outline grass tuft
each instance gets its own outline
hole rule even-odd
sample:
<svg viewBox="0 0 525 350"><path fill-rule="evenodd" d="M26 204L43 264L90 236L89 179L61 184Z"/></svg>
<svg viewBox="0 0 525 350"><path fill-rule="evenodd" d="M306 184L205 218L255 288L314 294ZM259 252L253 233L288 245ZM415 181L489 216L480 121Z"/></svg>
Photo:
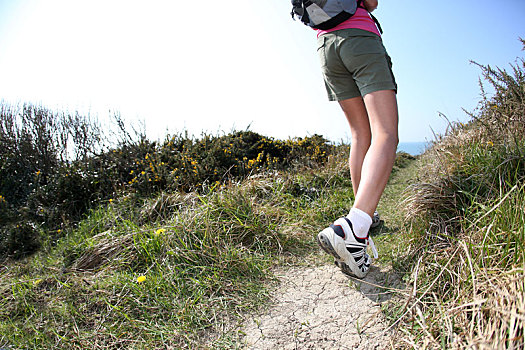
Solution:
<svg viewBox="0 0 525 350"><path fill-rule="evenodd" d="M522 349L525 343L524 279L525 275L525 132L525 61L518 58L511 72L480 65L485 78L495 88L495 95L489 98L482 89L483 98L476 112L470 114L472 120L466 124L453 123L445 135L439 137L421 159L419 165L420 180L407 189L404 202L406 222L410 230L406 237L411 249L397 261L396 266L414 266L410 279L413 288L412 297L407 302L402 315L394 322L402 324L398 337L408 347L445 348L495 348Z"/></svg>

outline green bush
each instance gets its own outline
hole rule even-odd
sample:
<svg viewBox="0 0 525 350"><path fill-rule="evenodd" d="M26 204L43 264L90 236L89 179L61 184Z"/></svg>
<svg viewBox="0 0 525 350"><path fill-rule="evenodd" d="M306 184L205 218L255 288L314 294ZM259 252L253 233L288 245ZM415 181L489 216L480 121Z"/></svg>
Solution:
<svg viewBox="0 0 525 350"><path fill-rule="evenodd" d="M0 196L2 204L0 208L0 224L2 232L0 238L0 258L7 255L21 256L33 252L38 245L38 236L35 232L41 227L49 229L57 225L56 210L44 202L36 201L37 193L54 182L63 172L71 157L86 157L100 139L98 128L89 118L74 114L57 113L42 107L28 104L15 107L2 102L0 106ZM61 194L54 192L46 194L51 198ZM67 211L57 216L68 216Z"/></svg>
<svg viewBox="0 0 525 350"><path fill-rule="evenodd" d="M282 141L266 137L251 131L240 131L220 136L204 135L198 139L182 135L168 136L164 142L151 142L138 132L133 136L128 133L120 116L115 117L120 134L117 140L108 141L108 135L103 135L95 119L74 114L58 113L38 106L26 105L16 109L2 102L0 110L0 223L3 227L0 242L4 248L0 252L0 257L33 252L38 246L38 235L31 235L15 228L21 225L28 225L42 231L51 242L59 238L65 229L75 225L92 207L126 193L131 193L139 197L148 197L163 192L172 193L179 192L204 191L217 184L240 180L258 172L296 167L310 167L323 164L335 147L319 135Z"/></svg>

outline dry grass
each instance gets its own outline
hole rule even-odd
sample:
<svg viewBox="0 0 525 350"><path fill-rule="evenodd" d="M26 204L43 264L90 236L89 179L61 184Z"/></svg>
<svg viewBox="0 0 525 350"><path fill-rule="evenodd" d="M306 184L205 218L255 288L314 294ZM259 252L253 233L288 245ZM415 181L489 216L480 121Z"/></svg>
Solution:
<svg viewBox="0 0 525 350"><path fill-rule="evenodd" d="M403 347L422 349L525 349L525 123L525 62L519 58L509 74L504 70L481 66L486 79L497 92L490 98L484 95L477 112L471 114L472 120L466 124L452 123L444 136L439 136L432 147L420 160L420 182L409 186L404 203L406 221L411 229L408 239L411 249L402 263L414 266L411 277L412 293L395 325L400 325L398 337Z"/></svg>
<svg viewBox="0 0 525 350"><path fill-rule="evenodd" d="M509 270L481 270L476 268L465 242L461 241L453 251L443 252L441 258L445 256L449 259L444 263L438 263L440 257L436 256L433 264L419 262L412 275L411 295L407 301L403 315L398 320L401 324L398 336L404 347L419 349L436 349L445 348L464 349L524 349L525 313L525 272L524 268ZM427 280L428 275L432 275L432 281Z"/></svg>
<svg viewBox="0 0 525 350"><path fill-rule="evenodd" d="M129 261L133 255L133 234L128 234L117 236L113 235L110 230L96 235L91 239L97 243L92 247L87 249L83 255L75 261L72 267L72 270L79 271L90 271L97 270L110 264L114 266L117 265L117 261L124 262Z"/></svg>

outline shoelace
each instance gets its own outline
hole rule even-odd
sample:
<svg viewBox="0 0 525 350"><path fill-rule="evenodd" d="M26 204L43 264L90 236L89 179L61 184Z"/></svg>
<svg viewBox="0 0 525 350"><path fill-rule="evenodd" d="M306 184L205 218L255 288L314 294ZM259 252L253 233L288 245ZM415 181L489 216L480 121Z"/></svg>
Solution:
<svg viewBox="0 0 525 350"><path fill-rule="evenodd" d="M373 253L374 259L377 259L378 257L378 253L374 243L371 237L368 237L368 244L369 244L371 248Z"/></svg>

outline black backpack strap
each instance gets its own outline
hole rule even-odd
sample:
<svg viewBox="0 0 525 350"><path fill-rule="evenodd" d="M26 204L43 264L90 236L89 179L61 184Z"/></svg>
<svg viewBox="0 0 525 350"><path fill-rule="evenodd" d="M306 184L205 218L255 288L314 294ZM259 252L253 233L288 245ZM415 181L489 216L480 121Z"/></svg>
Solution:
<svg viewBox="0 0 525 350"><path fill-rule="evenodd" d="M374 21L377 26L380 33L383 34L383 31L379 22L375 16L371 13L369 11L369 13L371 17Z"/></svg>

